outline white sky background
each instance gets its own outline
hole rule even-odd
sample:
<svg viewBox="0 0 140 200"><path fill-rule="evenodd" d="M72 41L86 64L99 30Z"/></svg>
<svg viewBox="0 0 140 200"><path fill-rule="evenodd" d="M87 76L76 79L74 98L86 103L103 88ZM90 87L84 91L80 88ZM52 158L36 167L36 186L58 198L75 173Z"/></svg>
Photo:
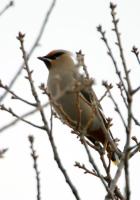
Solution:
<svg viewBox="0 0 140 200"><path fill-rule="evenodd" d="M58 0L52 13L39 46L35 51L30 60L30 68L34 70L33 77L37 87L42 83L46 83L48 72L44 65L36 58L45 54L54 49L66 49L75 52L81 48L85 55L85 60L90 74L96 81L95 90L99 98L103 93L104 89L101 85L101 80L106 80L115 84L117 80L112 62L106 53L106 49L96 29L99 24L102 24L112 45L115 54L119 59L118 49L114 46L115 36L111 31L112 26L111 21L109 5L109 1L105 0ZM42 200L66 199L69 200L75 199L71 192L55 162L47 135L43 132L21 122L15 126L7 130L0 135L0 148L8 146L9 150L6 154L5 158L0 160L0 197L2 200L15 199L15 200L36 199L36 185L35 174L33 168L33 162L30 155L29 143L27 137L30 133L35 136L35 146L38 156L39 154L38 164L40 172L41 184L41 192ZM0 79L2 79L3 83L8 84L19 67L22 61L22 57L19 48L19 43L16 38L19 31L26 33L25 41L25 45L27 52L29 50L37 36L40 26L51 1L39 0L41 1L27 0L15 0L15 6L9 9L4 15L0 17L0 25L1 29L0 34ZM73 166L76 160L84 164L90 168L85 150L75 136L70 133L70 129L57 120L54 121L54 138L62 161L75 186L77 187L82 200L89 200L96 199L101 200L104 198L105 192L101 182L97 178L90 175L85 175L82 170L78 169ZM117 15L121 20L119 24L120 30L122 34L122 40L128 65L132 70L132 82L134 86L140 85L140 69L134 56L131 52L131 49L134 44L140 48L140 23L139 16L140 0L130 0L117 0ZM121 139L120 147L122 148L125 141L124 131L117 115L114 111L113 106L110 100L107 98L102 103L105 113L107 117L112 117L114 125L111 130L115 136ZM137 182L140 178L139 167L140 165L139 154L130 161L131 175L132 200L138 199L139 193L139 186ZM13 88L16 93L33 102L28 82L23 78L26 74L24 71L17 81ZM16 100L10 100L10 94L3 103L8 107L12 107L19 115L32 108ZM0 111L0 116L1 126L13 119L9 114ZM138 112L139 106L139 99L137 94L136 99L136 105L134 109L138 118L140 117ZM39 124L40 120L39 115L35 115L29 119ZM119 92L114 88L113 92L117 100L120 101ZM0 1L0 11L8 1ZM134 134L140 139L138 128L134 128ZM38 89L41 98L45 103L46 99ZM49 121L49 107L46 111L47 118ZM92 151L93 157L98 159L95 152ZM121 178L121 189L123 182ZM2 93L0 88L0 95Z"/></svg>

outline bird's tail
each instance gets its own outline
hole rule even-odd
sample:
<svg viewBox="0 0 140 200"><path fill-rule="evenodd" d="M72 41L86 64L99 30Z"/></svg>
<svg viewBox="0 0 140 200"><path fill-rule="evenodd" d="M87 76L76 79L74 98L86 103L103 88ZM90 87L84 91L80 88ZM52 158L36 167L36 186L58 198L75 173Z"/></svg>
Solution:
<svg viewBox="0 0 140 200"><path fill-rule="evenodd" d="M109 159L111 159L112 162L117 165L119 164L122 152L121 151L117 146L117 149L116 150L112 150L112 148L110 144L109 143L106 145L106 149ZM97 142L91 137L86 137L90 140L91 144L92 142L95 146Z"/></svg>
<svg viewBox="0 0 140 200"><path fill-rule="evenodd" d="M118 165L119 164L122 152L121 151L117 146L117 149L115 150L111 150L113 149L109 146L111 145L107 145L106 151L107 149L108 156L112 161L114 164Z"/></svg>

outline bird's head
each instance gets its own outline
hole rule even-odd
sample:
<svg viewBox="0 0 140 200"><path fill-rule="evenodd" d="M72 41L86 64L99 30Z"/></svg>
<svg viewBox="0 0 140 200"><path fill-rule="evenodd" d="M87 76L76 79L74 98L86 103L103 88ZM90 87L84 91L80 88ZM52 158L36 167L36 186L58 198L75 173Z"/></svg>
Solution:
<svg viewBox="0 0 140 200"><path fill-rule="evenodd" d="M50 70L52 66L57 65L59 66L60 64L60 66L64 64L68 65L67 64L67 63L72 62L73 62L72 57L72 53L70 51L62 50L54 50L52 51L45 56L39 57L37 58L40 60L44 62L49 70Z"/></svg>

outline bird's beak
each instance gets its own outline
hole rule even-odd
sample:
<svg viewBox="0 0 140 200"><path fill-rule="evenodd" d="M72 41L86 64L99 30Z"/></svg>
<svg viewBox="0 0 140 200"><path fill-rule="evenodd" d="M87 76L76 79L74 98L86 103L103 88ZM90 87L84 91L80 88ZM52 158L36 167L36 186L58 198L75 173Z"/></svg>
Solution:
<svg viewBox="0 0 140 200"><path fill-rule="evenodd" d="M48 58L45 56L41 57L37 57L37 58L45 63L48 69L50 69L51 65L51 63L52 59Z"/></svg>
<svg viewBox="0 0 140 200"><path fill-rule="evenodd" d="M44 57L37 57L39 60L44 61Z"/></svg>
<svg viewBox="0 0 140 200"><path fill-rule="evenodd" d="M52 60L51 59L44 56L42 57L36 57L40 60L46 62L51 62Z"/></svg>

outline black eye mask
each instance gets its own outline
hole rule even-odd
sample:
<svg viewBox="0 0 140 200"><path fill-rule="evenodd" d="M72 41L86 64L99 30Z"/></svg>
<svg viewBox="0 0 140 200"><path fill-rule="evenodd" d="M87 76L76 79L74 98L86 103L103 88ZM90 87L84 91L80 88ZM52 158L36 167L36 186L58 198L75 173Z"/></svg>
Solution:
<svg viewBox="0 0 140 200"><path fill-rule="evenodd" d="M60 52L61 51L57 52L56 53L51 55L47 55L46 57L52 59L52 60L55 59L60 56L64 54L65 52L64 51Z"/></svg>

